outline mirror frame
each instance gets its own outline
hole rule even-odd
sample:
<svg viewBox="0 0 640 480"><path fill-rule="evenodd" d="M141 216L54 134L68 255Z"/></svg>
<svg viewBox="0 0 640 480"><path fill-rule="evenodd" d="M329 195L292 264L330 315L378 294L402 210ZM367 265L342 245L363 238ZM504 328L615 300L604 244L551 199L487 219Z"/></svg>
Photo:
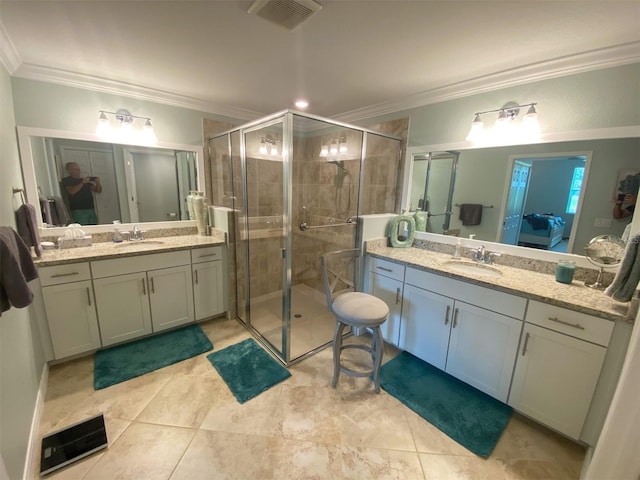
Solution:
<svg viewBox="0 0 640 480"><path fill-rule="evenodd" d="M31 137L51 138L97 142L112 145L119 145L162 149L179 150L194 152L196 156L198 190L203 191L207 194L205 186L204 147L197 145L191 145L163 142L158 142L152 146L147 143L133 141L126 144L121 143L107 142L95 134L87 133L17 126L17 131L20 161L22 170L25 200L35 206L38 205L39 200L33 155L31 147ZM136 225L143 225L147 228L171 228L196 226L195 220L180 220L178 221L152 222L137 222ZM113 228L112 224L82 226L86 233L110 232ZM40 225L39 232L41 236L56 236L61 235L66 227L60 227L44 228ZM43 221L40 209L36 208L37 221L42 225ZM133 226L132 224L122 224Z"/></svg>
<svg viewBox="0 0 640 480"><path fill-rule="evenodd" d="M468 141L452 143L412 146L406 149L402 197L402 211L408 211L410 193L409 193L411 177L413 172L413 165L411 160L415 154L438 151L449 151L453 150L462 153L467 150L476 150L489 148L564 142L640 137L640 125L594 129L541 135L538 142L522 142L475 145ZM575 261L578 266L593 268L593 264L587 261L586 256L569 253L562 253L473 239L464 239L465 246L469 245L474 246L482 244L489 246L493 251L515 255L527 258L550 261L556 261L563 258ZM454 245L458 238L439 234L423 232L416 232L416 240L425 240ZM632 231L640 230L640 215L634 215Z"/></svg>

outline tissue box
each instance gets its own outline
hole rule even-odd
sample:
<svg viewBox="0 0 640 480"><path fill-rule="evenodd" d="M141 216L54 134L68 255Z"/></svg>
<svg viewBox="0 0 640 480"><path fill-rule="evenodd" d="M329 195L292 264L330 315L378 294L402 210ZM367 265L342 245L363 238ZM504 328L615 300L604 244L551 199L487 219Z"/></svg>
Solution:
<svg viewBox="0 0 640 480"><path fill-rule="evenodd" d="M67 248L84 247L92 245L92 236L88 235L80 238L58 238L58 246L60 249Z"/></svg>

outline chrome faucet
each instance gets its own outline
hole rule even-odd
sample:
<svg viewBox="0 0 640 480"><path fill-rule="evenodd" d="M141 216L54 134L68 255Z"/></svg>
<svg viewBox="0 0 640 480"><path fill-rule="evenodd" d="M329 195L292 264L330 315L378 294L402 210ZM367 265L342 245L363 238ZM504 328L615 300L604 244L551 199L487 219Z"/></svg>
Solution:
<svg viewBox="0 0 640 480"><path fill-rule="evenodd" d="M134 224L133 231L131 236L131 240L144 240L144 230L140 230L138 226Z"/></svg>
<svg viewBox="0 0 640 480"><path fill-rule="evenodd" d="M501 253L486 251L484 244L479 247L471 250L472 254L472 259L479 263L488 264L492 264L495 257L500 257Z"/></svg>

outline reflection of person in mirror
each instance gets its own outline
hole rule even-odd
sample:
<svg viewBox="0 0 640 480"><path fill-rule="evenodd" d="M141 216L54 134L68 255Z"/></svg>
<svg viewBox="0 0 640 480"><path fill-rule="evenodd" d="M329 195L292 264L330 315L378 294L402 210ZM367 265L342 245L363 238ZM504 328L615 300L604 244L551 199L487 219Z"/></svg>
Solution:
<svg viewBox="0 0 640 480"><path fill-rule="evenodd" d="M69 162L65 165L65 169L70 175L62 179L61 183L68 195L70 212L74 222L84 225L94 225L98 223L94 204L93 193L98 193L102 192L102 187L99 177L81 176L80 166L74 162Z"/></svg>
<svg viewBox="0 0 640 480"><path fill-rule="evenodd" d="M616 219L621 219L633 216L637 199L638 192L640 188L640 173L633 175L628 175L620 181L617 198L614 205L613 216Z"/></svg>

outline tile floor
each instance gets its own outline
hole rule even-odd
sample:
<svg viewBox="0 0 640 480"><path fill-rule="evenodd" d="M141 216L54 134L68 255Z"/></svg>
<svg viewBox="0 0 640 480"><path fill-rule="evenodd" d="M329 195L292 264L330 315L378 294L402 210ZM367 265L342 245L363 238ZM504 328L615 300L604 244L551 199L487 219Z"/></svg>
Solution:
<svg viewBox="0 0 640 480"><path fill-rule="evenodd" d="M203 479L426 479L430 480L449 479L579 479L584 452L583 448L516 415L511 420L499 443L489 459L481 459L457 444L385 392L376 395L369 380L342 376L336 389L330 388L332 362L330 348L289 368L293 376L243 405L238 404L204 354L118 385L97 391L93 390L93 356L51 367L40 433L44 435L101 412L105 415L110 448L47 476L51 479L146 479L196 480ZM249 337L247 332L236 320L214 319L201 325L218 350ZM388 351L387 360L395 353Z"/></svg>

